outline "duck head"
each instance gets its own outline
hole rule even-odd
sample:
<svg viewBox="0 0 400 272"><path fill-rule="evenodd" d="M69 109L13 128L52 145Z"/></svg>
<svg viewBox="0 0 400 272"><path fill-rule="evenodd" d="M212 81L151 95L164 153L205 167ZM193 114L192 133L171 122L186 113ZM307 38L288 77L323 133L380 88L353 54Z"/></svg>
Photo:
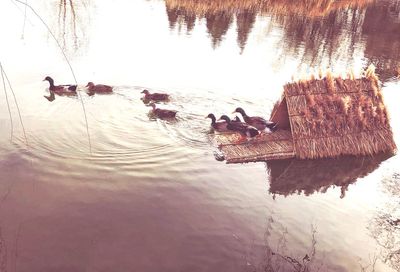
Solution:
<svg viewBox="0 0 400 272"><path fill-rule="evenodd" d="M46 76L43 81L48 81L52 87L54 85L54 81L50 76Z"/></svg>
<svg viewBox="0 0 400 272"><path fill-rule="evenodd" d="M237 107L233 113L239 113L243 116L246 116L246 114L244 110L242 109L244 108L238 107L238 109Z"/></svg>
<svg viewBox="0 0 400 272"><path fill-rule="evenodd" d="M219 120L224 120L228 123L232 122L231 121L230 118L226 115L222 115Z"/></svg>
<svg viewBox="0 0 400 272"><path fill-rule="evenodd" d="M209 114L207 114L209 115L204 118L210 118L214 124L216 120L216 119L215 115L211 113Z"/></svg>
<svg viewBox="0 0 400 272"><path fill-rule="evenodd" d="M153 103L148 104L148 106L151 106L154 111L156 109L156 107L155 103L151 102Z"/></svg>
<svg viewBox="0 0 400 272"><path fill-rule="evenodd" d="M89 88L94 86L94 83L92 82L88 82L86 86L86 87L90 87Z"/></svg>
<svg viewBox="0 0 400 272"><path fill-rule="evenodd" d="M231 121L237 122L241 122L240 118L237 116Z"/></svg>
<svg viewBox="0 0 400 272"><path fill-rule="evenodd" d="M141 92L142 93L146 94L145 95L149 94L149 91L146 89Z"/></svg>

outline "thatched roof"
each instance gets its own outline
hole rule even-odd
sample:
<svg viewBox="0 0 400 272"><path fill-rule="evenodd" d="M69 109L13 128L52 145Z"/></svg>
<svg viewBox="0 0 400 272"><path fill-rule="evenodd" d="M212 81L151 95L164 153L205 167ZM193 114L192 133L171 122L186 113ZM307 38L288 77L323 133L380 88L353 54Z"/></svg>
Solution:
<svg viewBox="0 0 400 272"><path fill-rule="evenodd" d="M236 163L262 161L293 158L306 159L332 158L345 155L358 156L369 156L384 152L393 153L396 149L389 121L389 117L384 102L377 78L372 69L368 69L361 78L355 79L353 75L349 79L335 78L328 72L324 78L305 80L285 85L282 100L275 105L270 119L278 124L279 130L268 134L264 134L259 138L243 143L236 143L240 136L236 134L218 134L213 137L228 163Z"/></svg>
<svg viewBox="0 0 400 272"><path fill-rule="evenodd" d="M341 191L341 198L345 196L345 192L350 184L354 183L357 179L365 176L377 169L381 162L390 157L390 154L381 153L375 156L360 156L362 157L348 156L331 159L307 160L292 159L277 161L270 161L266 163L269 174L270 187L269 190L271 194L275 194L287 196L293 194L301 194L310 195L316 192L324 192L331 187L340 187Z"/></svg>
<svg viewBox="0 0 400 272"><path fill-rule="evenodd" d="M329 73L323 79L313 79L288 84L284 86L284 92L281 104L276 107L271 116L272 120L287 126L287 116L290 124L296 157L303 159L325 158L343 155L370 155L382 152L393 152L396 148L393 138L388 116L377 78L372 71L367 71L364 77L357 79L351 79L333 78Z"/></svg>

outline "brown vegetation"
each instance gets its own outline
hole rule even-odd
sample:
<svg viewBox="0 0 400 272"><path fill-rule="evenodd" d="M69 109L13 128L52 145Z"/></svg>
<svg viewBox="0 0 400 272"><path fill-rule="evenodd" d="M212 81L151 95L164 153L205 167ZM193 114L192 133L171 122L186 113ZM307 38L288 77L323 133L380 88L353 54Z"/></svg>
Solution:
<svg viewBox="0 0 400 272"><path fill-rule="evenodd" d="M327 0L301 0L297 1L285 0L244 0L240 1L232 0L166 0L167 7L170 9L179 8L183 8L197 15L203 15L207 13L215 13L227 11L234 13L246 10L250 10L269 13L272 12L276 14L296 14L311 17L324 16L333 10L344 9L357 6L363 6L372 2L371 0L345 0L341 1Z"/></svg>
<svg viewBox="0 0 400 272"><path fill-rule="evenodd" d="M346 155L358 156L363 155L369 156L385 152L391 154L395 152L396 148L393 138L388 115L379 86L378 79L371 67L366 70L361 78L354 79L335 77L330 73L320 79L303 80L285 85L282 100L274 106L270 119L278 124L279 130L271 134L264 134L256 140L250 141L243 144L235 144L236 136L216 135L216 140L228 163L246 162L293 158L308 159L331 158Z"/></svg>
<svg viewBox="0 0 400 272"><path fill-rule="evenodd" d="M369 67L365 72L363 77L358 79L352 79L354 76L352 72L347 80L339 77L334 78L329 71L320 81L314 79L287 84L284 95L288 105L288 111L295 148L297 156L301 158L314 158L333 157L341 155L369 155L378 153L382 151L392 151L396 149L389 123L389 118L378 83L378 79L374 72L373 67Z"/></svg>

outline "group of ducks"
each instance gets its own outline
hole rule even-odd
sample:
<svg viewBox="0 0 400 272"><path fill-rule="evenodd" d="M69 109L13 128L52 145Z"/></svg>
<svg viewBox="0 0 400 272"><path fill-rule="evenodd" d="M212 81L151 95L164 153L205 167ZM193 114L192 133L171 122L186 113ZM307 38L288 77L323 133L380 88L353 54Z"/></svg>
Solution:
<svg viewBox="0 0 400 272"><path fill-rule="evenodd" d="M44 96L46 99L50 101L50 102L55 100L55 95L64 96L76 96L77 94L77 85L56 85L55 86L54 81L51 77L47 76L43 81L48 81L50 86L49 87L50 96ZM98 94L109 94L113 92L113 88L110 86L101 84L97 84L97 85L92 82L88 82L88 84L84 87L88 89L87 90L88 95L91 96L97 93Z"/></svg>
<svg viewBox="0 0 400 272"><path fill-rule="evenodd" d="M145 96L142 98L144 103L147 104L152 107L152 109L151 114L156 117L163 119L168 119L175 118L178 111L165 109L156 108L156 104L153 102L168 102L170 98L171 97L167 94L163 93L151 93L147 90L146 89L141 92Z"/></svg>
<svg viewBox="0 0 400 272"><path fill-rule="evenodd" d="M253 138L260 135L262 132L267 130L272 132L276 130L278 127L276 123L265 119L261 117L257 116L248 116L242 107L237 107L233 113L240 113L244 121L243 123L237 115L232 121L227 115L222 115L217 122L215 115L211 113L205 118L211 118L211 126L214 130L222 132L223 131L231 131L240 133L242 137L239 140L239 142L243 141L247 137Z"/></svg>
<svg viewBox="0 0 400 272"><path fill-rule="evenodd" d="M147 90L143 90L142 93L144 94L143 101L147 104L152 107L152 115L161 118L175 118L177 111L157 108L154 102L164 102L169 101L169 95L164 93L151 93ZM52 77L48 76L42 81L49 81L49 88L50 96L44 96L47 100L51 101L55 101L55 95L64 96L76 96L78 86L69 84L65 85L55 85ZM89 82L85 87L88 95L91 96L95 94L108 94L113 93L113 87L107 85L101 84L94 84L93 82Z"/></svg>
<svg viewBox="0 0 400 272"><path fill-rule="evenodd" d="M248 116L243 108L237 107L233 113L240 113L244 121L243 123L237 115L232 121L227 115L222 115L217 121L214 114L210 113L206 118L211 118L211 127L215 130L220 132L231 131L240 133L242 137L239 141L243 141L247 137L253 138L260 135L264 131L268 130L272 132L277 129L277 124L258 116ZM170 96L165 93L151 93L146 89L140 92L144 94L142 99L145 104L152 107L151 114L158 118L164 119L175 118L178 111L157 108L155 102L167 102L170 100ZM49 82L50 86L49 85L50 96L43 96L50 101L55 100L55 95L64 96L77 96L77 85L54 85L54 80L48 76L43 80ZM108 94L113 92L113 88L111 86L89 82L86 86L88 95L101 94Z"/></svg>

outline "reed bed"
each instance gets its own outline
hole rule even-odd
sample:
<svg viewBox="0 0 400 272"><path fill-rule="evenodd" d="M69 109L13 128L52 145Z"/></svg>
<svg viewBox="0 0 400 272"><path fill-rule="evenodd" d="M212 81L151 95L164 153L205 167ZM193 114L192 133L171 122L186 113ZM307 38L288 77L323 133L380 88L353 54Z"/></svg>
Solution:
<svg viewBox="0 0 400 272"><path fill-rule="evenodd" d="M341 1L329 0L301 0L297 1L285 0L244 0L240 1L232 0L166 0L167 9L184 9L188 12L198 15L203 15L211 13L217 13L224 12L237 13L241 11L248 11L250 10L262 13L269 13L289 15L296 14L309 17L315 17L324 16L334 10L345 9L353 7L357 7L364 6L372 2L372 0L345 0Z"/></svg>

